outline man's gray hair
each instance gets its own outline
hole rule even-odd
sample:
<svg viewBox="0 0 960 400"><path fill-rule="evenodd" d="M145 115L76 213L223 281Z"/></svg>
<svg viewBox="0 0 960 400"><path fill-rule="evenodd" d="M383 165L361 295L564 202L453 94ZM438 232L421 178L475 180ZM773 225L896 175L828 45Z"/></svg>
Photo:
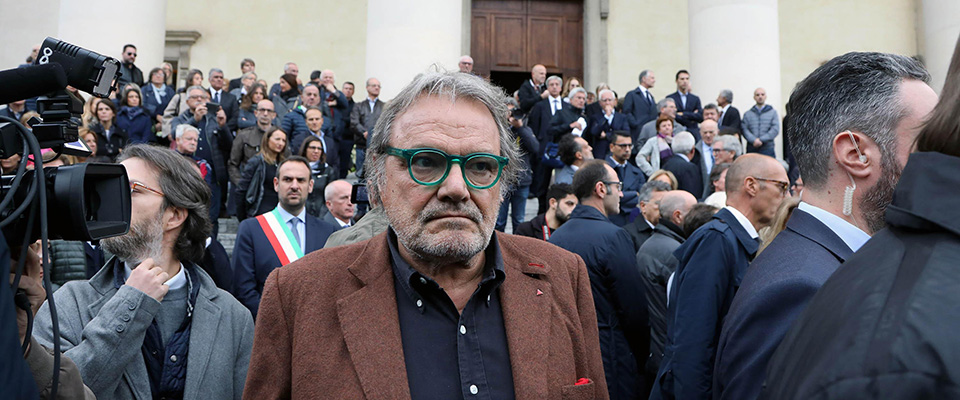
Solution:
<svg viewBox="0 0 960 400"><path fill-rule="evenodd" d="M643 78L644 78L648 75L650 71L649 69L645 69L640 72L638 80L641 82L642 82Z"/></svg>
<svg viewBox="0 0 960 400"><path fill-rule="evenodd" d="M568 98L572 98L576 93L584 93L585 97L587 93L586 90L582 87L578 87L573 89L568 93Z"/></svg>
<svg viewBox="0 0 960 400"><path fill-rule="evenodd" d="M208 77L214 73L219 73L222 75L225 73L219 68L211 68L208 73Z"/></svg>
<svg viewBox="0 0 960 400"><path fill-rule="evenodd" d="M195 127L186 122L182 124L178 125L175 131L173 139L177 139L179 138L188 131L195 131L199 136L199 130Z"/></svg>
<svg viewBox="0 0 960 400"><path fill-rule="evenodd" d="M663 99L657 103L657 108L658 110L662 110L667 107L668 104L674 104L675 107L676 105L675 101L671 98L665 98Z"/></svg>
<svg viewBox="0 0 960 400"><path fill-rule="evenodd" d="M694 148L695 144L695 139L691 132L686 131L675 134L673 138L671 146L672 151L676 154L682 154L686 155Z"/></svg>
<svg viewBox="0 0 960 400"><path fill-rule="evenodd" d="M241 80L244 79L250 78L257 79L257 74L254 72L249 72L247 73L246 73L241 76Z"/></svg>
<svg viewBox="0 0 960 400"><path fill-rule="evenodd" d="M515 109L520 107L519 104L516 99L515 99L511 96L506 96L504 99L504 104L507 105L512 105Z"/></svg>
<svg viewBox="0 0 960 400"><path fill-rule="evenodd" d="M210 189L188 159L172 150L166 148L144 144L127 145L118 158L118 162L133 158L141 159L158 173L159 189L163 194L163 209L174 207L186 210L187 214L173 247L173 253L177 259L183 261L198 262L202 259L211 228L208 208L211 198Z"/></svg>
<svg viewBox="0 0 960 400"><path fill-rule="evenodd" d="M652 198L653 192L664 192L672 190L672 188L670 184L657 180L652 180L646 182L641 188L638 194L638 202L649 202Z"/></svg>
<svg viewBox="0 0 960 400"><path fill-rule="evenodd" d="M728 103L732 103L733 101L733 94L731 90L729 89L724 89L720 91L719 96L720 97L724 98Z"/></svg>
<svg viewBox="0 0 960 400"><path fill-rule="evenodd" d="M208 95L209 97L209 92L204 88L202 86L196 85L194 86L190 86L185 92L189 98L191 92L195 90L198 90Z"/></svg>
<svg viewBox="0 0 960 400"><path fill-rule="evenodd" d="M615 99L616 97L613 91L609 89L604 89L600 91L598 95L598 98L602 98L605 93L610 93Z"/></svg>
<svg viewBox="0 0 960 400"><path fill-rule="evenodd" d="M561 84L561 86L563 82L562 78L556 75L551 75L553 76L548 77L545 82L546 83L548 84L553 81L559 81Z"/></svg>
<svg viewBox="0 0 960 400"><path fill-rule="evenodd" d="M834 58L818 68L796 86L786 107L790 119L786 132L805 184L809 188L821 189L827 182L832 163L828 162L832 155L832 143L836 135L847 130L859 132L869 137L878 144L884 161L897 162L893 157L897 149L897 124L909 113L909 105L902 102L900 86L908 78L928 83L930 75L918 61L904 56L872 52L851 52Z"/></svg>
<svg viewBox="0 0 960 400"><path fill-rule="evenodd" d="M288 73L290 68L290 66L295 65L297 64L294 62L288 62L284 64L283 69L284 73Z"/></svg>
<svg viewBox="0 0 960 400"><path fill-rule="evenodd" d="M735 136L731 135L719 135L714 139L722 144L722 150L733 151L736 157L742 155L742 146L739 140Z"/></svg>
<svg viewBox="0 0 960 400"><path fill-rule="evenodd" d="M386 150L389 145L397 118L414 106L422 98L432 96L443 98L453 102L460 100L475 101L484 105L490 113L497 126L499 137L500 156L508 158L509 162L504 168L500 178L501 199L517 181L523 162L519 157L520 151L513 137L507 118L507 109L503 100L506 95L503 90L472 74L456 72L426 72L418 75L393 99L387 104L378 120L368 141L367 158L364 164L369 182L368 189L370 195L378 204L382 204L378 186L384 184L384 175L387 155Z"/></svg>

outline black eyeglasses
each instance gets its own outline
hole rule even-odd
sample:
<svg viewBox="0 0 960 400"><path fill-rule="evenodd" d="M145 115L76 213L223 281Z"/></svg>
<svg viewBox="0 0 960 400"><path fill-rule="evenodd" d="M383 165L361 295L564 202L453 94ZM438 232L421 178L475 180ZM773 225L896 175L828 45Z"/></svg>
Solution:
<svg viewBox="0 0 960 400"><path fill-rule="evenodd" d="M622 190L623 185L622 181L600 181L606 185L611 186L615 186L618 190Z"/></svg>
<svg viewBox="0 0 960 400"><path fill-rule="evenodd" d="M772 183L776 185L780 191L781 195L786 194L790 186L789 182L782 181L778 180L762 178L758 177L752 177L756 180Z"/></svg>
<svg viewBox="0 0 960 400"><path fill-rule="evenodd" d="M508 158L486 153L473 153L465 155L450 155L440 150L431 148L401 149L387 146L386 153L406 160L411 178L420 185L433 186L442 183L448 175L453 163L460 164L463 177L468 186L475 189L486 189L495 185L500 179L503 169L508 163Z"/></svg>

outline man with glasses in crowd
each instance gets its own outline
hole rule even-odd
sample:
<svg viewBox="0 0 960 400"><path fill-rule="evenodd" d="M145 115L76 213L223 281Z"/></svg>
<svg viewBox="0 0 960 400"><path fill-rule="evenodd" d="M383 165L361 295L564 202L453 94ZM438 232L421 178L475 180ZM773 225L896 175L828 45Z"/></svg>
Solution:
<svg viewBox="0 0 960 400"><path fill-rule="evenodd" d="M261 100L256 106L256 125L251 127L241 129L237 134L233 141L229 162L229 174L231 182L234 186L238 185L242 175L242 171L247 161L259 152L260 146L263 136L271 133L278 128L274 124L276 114L273 102L269 100Z"/></svg>
<svg viewBox="0 0 960 400"><path fill-rule="evenodd" d="M757 231L771 223L789 185L785 170L775 158L759 154L749 154L738 158L726 173L727 206L716 213L712 220L695 231L675 252L678 262L671 289L668 294L667 331L664 354L650 399L710 399L715 354L721 326L749 264L757 253L760 241Z"/></svg>
<svg viewBox="0 0 960 400"><path fill-rule="evenodd" d="M372 202L381 204L391 224L387 231L363 242L320 250L269 274L259 308L255 348L246 388L246 398L310 397L320 393L329 398L561 398L561 394L589 398L606 398L591 289L586 269L577 257L538 240L493 232L502 195L515 183L520 170L519 153L508 126L502 91L477 77L457 72L419 74L385 109L368 143L367 176Z"/></svg>
<svg viewBox="0 0 960 400"><path fill-rule="evenodd" d="M628 218L637 208L640 189L646 181L646 177L638 167L627 162L634 146L628 128L611 132L612 143L608 146L610 155L606 158L606 162L615 170L619 180L623 183L622 194L619 213L612 214L608 216L611 222L621 227L629 223Z"/></svg>
<svg viewBox="0 0 960 400"><path fill-rule="evenodd" d="M135 83L138 87L142 87L144 84L144 79L142 71L134 64L137 56L137 48L132 44L126 44L123 48L122 55L121 70L121 75L117 80L117 87L122 88L129 83Z"/></svg>
<svg viewBox="0 0 960 400"><path fill-rule="evenodd" d="M579 202L567 221L550 236L549 242L579 255L586 264L594 297L600 341L604 369L610 399L632 399L645 397L647 385L640 369L647 357L649 345L648 312L640 273L636 266L635 250L631 236L624 230L610 222L608 217L619 213L623 185L613 167L601 160L588 161L575 173L572 186ZM629 143L629 133L626 138Z"/></svg>
<svg viewBox="0 0 960 400"><path fill-rule="evenodd" d="M614 141L614 131L629 131L630 127L628 117L624 114L615 112L616 100L613 92L608 89L600 90L599 101L602 112L592 116L588 124L589 128L584 136L588 141L593 149L595 159L606 159L609 148L609 144Z"/></svg>

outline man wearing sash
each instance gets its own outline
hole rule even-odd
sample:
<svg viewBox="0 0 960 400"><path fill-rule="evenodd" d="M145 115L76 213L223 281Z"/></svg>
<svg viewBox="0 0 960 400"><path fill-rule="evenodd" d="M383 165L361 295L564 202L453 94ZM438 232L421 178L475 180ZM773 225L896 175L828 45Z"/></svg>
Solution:
<svg viewBox="0 0 960 400"><path fill-rule="evenodd" d="M251 312L256 319L264 283L268 275L275 269L288 264L315 250L322 248L327 239L337 228L306 213L305 202L313 187L310 171L309 163L304 157L294 156L284 161L278 168L274 183L279 199L278 205L274 210L250 219L244 220L239 226L233 256L234 282L234 294Z"/></svg>

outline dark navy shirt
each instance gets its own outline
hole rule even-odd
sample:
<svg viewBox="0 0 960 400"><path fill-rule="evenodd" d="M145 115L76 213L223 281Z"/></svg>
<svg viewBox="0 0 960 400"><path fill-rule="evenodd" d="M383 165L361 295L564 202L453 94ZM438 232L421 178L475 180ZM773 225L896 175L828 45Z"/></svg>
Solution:
<svg viewBox="0 0 960 400"><path fill-rule="evenodd" d="M394 275L400 329L409 388L413 399L514 399L513 379L504 324L497 289L505 278L503 263L496 236L492 237L490 243L485 251L486 261L481 282L461 314L442 288L431 278L414 270L398 253L396 235L391 227L389 231L389 244Z"/></svg>

